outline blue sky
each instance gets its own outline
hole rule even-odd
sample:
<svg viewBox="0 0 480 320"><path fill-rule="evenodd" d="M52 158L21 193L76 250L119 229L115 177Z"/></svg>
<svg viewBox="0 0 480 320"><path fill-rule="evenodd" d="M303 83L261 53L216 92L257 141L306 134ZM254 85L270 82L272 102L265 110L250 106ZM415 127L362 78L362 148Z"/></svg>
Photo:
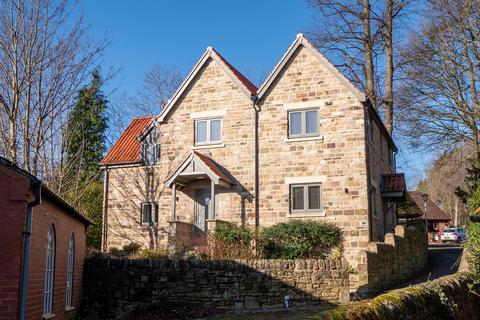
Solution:
<svg viewBox="0 0 480 320"><path fill-rule="evenodd" d="M89 26L91 35L98 39L108 38L112 41L105 54L101 66L104 71L113 68L119 70L114 79L107 84L106 92L111 100L123 92L133 95L141 87L144 73L154 64L165 66L177 66L184 75L192 68L207 46L212 46L216 49L238 69L254 80L263 74L269 73L291 43L297 33L306 31L313 22L313 12L303 0L244 0L240 1L202 0L179 1L175 0L136 0L82 0L79 7L85 13L85 22ZM410 187L414 186L423 172L425 166L430 160L429 156L404 151L397 156L400 171L407 171L407 180Z"/></svg>

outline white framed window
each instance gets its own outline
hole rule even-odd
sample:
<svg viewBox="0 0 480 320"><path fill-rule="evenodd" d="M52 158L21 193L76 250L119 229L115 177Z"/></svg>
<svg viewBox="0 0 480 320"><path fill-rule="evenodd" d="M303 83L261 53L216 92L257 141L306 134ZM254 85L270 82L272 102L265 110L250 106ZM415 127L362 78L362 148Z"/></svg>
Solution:
<svg viewBox="0 0 480 320"><path fill-rule="evenodd" d="M213 144L222 142L222 122L223 122L221 118L212 118L210 119L201 119L195 120L195 145Z"/></svg>
<svg viewBox="0 0 480 320"><path fill-rule="evenodd" d="M75 252L75 241L74 234L72 233L69 240L67 256L67 271L66 280L67 278L66 287L66 295L65 304L66 310L72 309L73 305L73 284L74 274Z"/></svg>
<svg viewBox="0 0 480 320"><path fill-rule="evenodd" d="M319 108L311 108L309 109L298 110L292 111L288 111L288 136L289 138L310 137L319 135Z"/></svg>
<svg viewBox="0 0 480 320"><path fill-rule="evenodd" d="M141 205L141 221L142 225L154 225L157 223L158 219L158 204L154 202L143 202Z"/></svg>
<svg viewBox="0 0 480 320"><path fill-rule="evenodd" d="M321 183L310 183L306 184L290 184L290 209L292 214L299 213L310 213L322 211L322 199L321 195L322 191L322 187Z"/></svg>
<svg viewBox="0 0 480 320"><path fill-rule="evenodd" d="M47 237L46 251L45 262L45 275L44 292L43 313L44 317L51 316L53 311L53 292L54 284L55 262L55 252L56 248L55 229L52 223L50 227Z"/></svg>

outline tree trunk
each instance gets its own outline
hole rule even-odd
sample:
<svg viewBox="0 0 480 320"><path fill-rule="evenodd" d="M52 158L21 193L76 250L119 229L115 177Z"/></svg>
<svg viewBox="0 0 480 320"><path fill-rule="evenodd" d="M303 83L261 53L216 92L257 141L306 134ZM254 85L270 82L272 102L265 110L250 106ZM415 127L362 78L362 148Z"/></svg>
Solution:
<svg viewBox="0 0 480 320"><path fill-rule="evenodd" d="M392 14L393 0L386 0L386 22L385 20L386 33L385 37L386 39L385 43L386 57L386 63L385 96L385 123L388 133L392 136L393 128L393 110L394 106L393 95L393 18Z"/></svg>
<svg viewBox="0 0 480 320"><path fill-rule="evenodd" d="M375 92L374 69L373 58L373 44L371 32L370 12L371 8L369 0L364 0L364 13L363 17L364 33L364 46L365 64L366 92L367 96L371 101L375 108L377 107L377 104Z"/></svg>

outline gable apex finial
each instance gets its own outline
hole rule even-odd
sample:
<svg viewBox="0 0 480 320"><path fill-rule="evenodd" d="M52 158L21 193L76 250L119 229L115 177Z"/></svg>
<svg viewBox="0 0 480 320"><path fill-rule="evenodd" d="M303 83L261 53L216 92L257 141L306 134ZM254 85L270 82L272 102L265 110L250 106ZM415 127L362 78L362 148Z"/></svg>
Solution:
<svg viewBox="0 0 480 320"><path fill-rule="evenodd" d="M296 37L299 38L304 38L304 37L303 33L299 32L301 33L298 33Z"/></svg>
<svg viewBox="0 0 480 320"><path fill-rule="evenodd" d="M206 51L212 51L213 49L213 47L211 46L207 46Z"/></svg>

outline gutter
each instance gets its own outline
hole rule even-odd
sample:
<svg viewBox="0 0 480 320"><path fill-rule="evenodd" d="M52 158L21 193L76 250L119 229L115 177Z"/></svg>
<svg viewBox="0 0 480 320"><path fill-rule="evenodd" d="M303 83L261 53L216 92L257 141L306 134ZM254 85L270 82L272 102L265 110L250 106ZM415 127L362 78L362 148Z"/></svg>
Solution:
<svg viewBox="0 0 480 320"><path fill-rule="evenodd" d="M24 247L22 260L21 283L20 294L19 317L20 320L24 320L26 312L26 300L28 284L28 278L30 251L31 233L32 219L32 215L33 207L40 204L41 192L41 182L37 180L32 181L32 185L35 189L35 200L27 204L26 221L25 229L24 234Z"/></svg>

